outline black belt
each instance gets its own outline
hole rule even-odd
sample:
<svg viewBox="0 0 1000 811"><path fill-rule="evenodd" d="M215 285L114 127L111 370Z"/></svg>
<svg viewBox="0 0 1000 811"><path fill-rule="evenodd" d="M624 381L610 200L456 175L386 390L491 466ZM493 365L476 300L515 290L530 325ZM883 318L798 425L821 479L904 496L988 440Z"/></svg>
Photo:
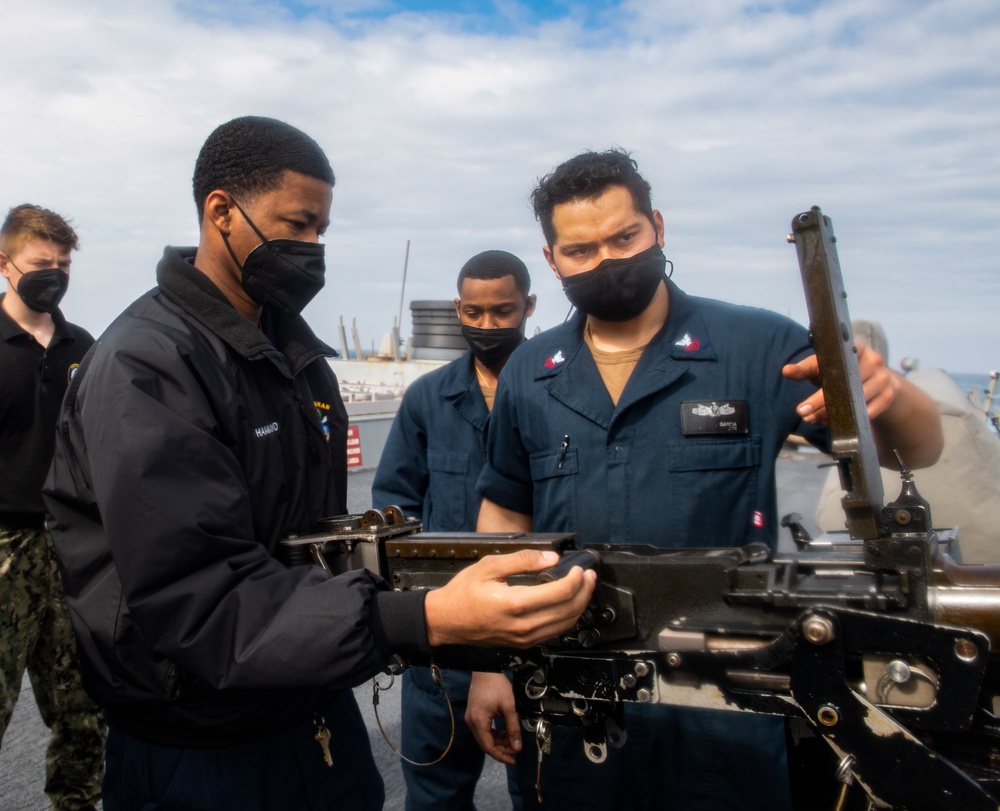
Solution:
<svg viewBox="0 0 1000 811"><path fill-rule="evenodd" d="M12 531L25 530L41 530L45 529L45 515L42 513L24 512L0 512L0 530Z"/></svg>

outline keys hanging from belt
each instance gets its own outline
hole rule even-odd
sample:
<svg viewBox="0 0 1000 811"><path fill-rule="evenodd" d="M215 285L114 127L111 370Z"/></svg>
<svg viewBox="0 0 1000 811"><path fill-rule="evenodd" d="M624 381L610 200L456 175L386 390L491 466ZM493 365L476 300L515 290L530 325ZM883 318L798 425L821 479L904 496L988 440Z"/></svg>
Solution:
<svg viewBox="0 0 1000 811"><path fill-rule="evenodd" d="M321 749L324 762L329 767L333 767L333 760L330 748L331 733L325 725L325 718L321 716L317 716L314 720L316 727L316 731L314 737Z"/></svg>
<svg viewBox="0 0 1000 811"><path fill-rule="evenodd" d="M535 786L539 805L543 803L541 788L541 771L544 755L551 753L552 737L552 732L549 723L543 719L539 719L535 731L535 736L538 753L536 777Z"/></svg>

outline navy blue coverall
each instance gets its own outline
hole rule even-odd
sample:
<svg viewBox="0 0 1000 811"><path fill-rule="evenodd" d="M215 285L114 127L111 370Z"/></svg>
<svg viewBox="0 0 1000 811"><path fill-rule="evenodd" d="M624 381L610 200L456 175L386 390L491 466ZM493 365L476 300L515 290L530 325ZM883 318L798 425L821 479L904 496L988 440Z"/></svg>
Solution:
<svg viewBox="0 0 1000 811"><path fill-rule="evenodd" d="M484 431L489 413L474 372L472 352L416 380L407 389L381 457L372 488L373 506L378 509L394 503L407 515L420 517L426 531L475 531L480 501L475 485L485 462ZM485 757L464 721L470 674L445 670L445 683L455 717L455 740L446 759L428 768L401 762L407 786L406 809L444 811L472 808L475 788ZM439 757L450 737L451 724L445 698L425 668L410 668L403 675L402 720L402 754L422 764Z"/></svg>
<svg viewBox="0 0 1000 811"><path fill-rule="evenodd" d="M666 324L645 349L615 407L583 338L584 315L533 338L511 356L501 377L487 435L487 464L479 481L480 494L502 507L532 516L534 532L574 531L583 543L643 543L664 547L735 546L757 541L775 545L778 526L774 464L785 437L795 432L822 446L827 432L801 422L794 408L816 388L781 377L781 365L811 354L805 328L767 311L688 296L669 281L669 312ZM609 752L608 762L597 766L586 760L578 731L559 728L541 772L544 808L758 809L790 808L782 720L731 712L637 705L626 707L627 745ZM529 735L517 768L523 804L534 807L537 752Z"/></svg>

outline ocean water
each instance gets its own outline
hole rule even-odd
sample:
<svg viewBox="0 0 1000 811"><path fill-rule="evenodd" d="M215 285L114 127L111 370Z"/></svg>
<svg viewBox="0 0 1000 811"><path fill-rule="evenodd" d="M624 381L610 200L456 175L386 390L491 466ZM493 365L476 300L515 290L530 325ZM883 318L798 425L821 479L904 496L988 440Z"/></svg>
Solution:
<svg viewBox="0 0 1000 811"><path fill-rule="evenodd" d="M957 383L962 390L974 397L978 397L979 402L981 402L990 381L989 371L981 373L958 373L948 372L949 376ZM999 399L1000 397L1000 384L999 383L996 390ZM999 401L996 405L1000 405Z"/></svg>

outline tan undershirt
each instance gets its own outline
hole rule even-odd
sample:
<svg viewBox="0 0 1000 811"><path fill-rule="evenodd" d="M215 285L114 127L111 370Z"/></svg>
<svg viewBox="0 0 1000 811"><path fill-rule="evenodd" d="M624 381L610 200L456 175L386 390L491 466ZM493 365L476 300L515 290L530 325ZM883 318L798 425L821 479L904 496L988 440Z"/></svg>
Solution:
<svg viewBox="0 0 1000 811"><path fill-rule="evenodd" d="M481 382L480 388L484 398L488 411L491 412L493 407L496 391L496 387L486 387Z"/></svg>
<svg viewBox="0 0 1000 811"><path fill-rule="evenodd" d="M584 332L584 340L592 355L599 372L615 406L617 405L625 386L646 346L642 346L634 349L619 351L604 351L595 347L588 324Z"/></svg>
<svg viewBox="0 0 1000 811"><path fill-rule="evenodd" d="M478 383L486 404L488 411L491 412L493 407L497 386L489 386L485 377L477 366L473 365L476 372Z"/></svg>

